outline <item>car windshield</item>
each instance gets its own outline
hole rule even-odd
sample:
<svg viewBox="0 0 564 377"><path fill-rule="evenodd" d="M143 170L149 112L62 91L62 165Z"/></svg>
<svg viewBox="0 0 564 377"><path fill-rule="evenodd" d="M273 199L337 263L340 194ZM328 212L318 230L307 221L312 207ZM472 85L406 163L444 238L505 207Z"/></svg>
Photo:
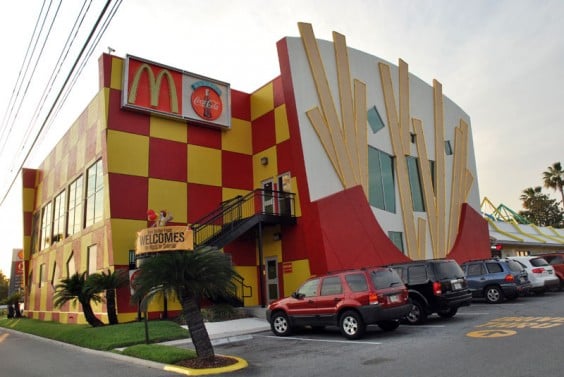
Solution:
<svg viewBox="0 0 564 377"><path fill-rule="evenodd" d="M438 279L442 280L443 279L447 279L460 278L464 277L464 273L460 267L456 262L452 261L446 261L440 262L435 264L435 270Z"/></svg>
<svg viewBox="0 0 564 377"><path fill-rule="evenodd" d="M547 266L549 265L547 261L543 258L534 258L530 260L530 262L534 267Z"/></svg>
<svg viewBox="0 0 564 377"><path fill-rule="evenodd" d="M375 270L371 271L371 278L375 288L378 289L382 289L400 285L404 285L403 284L398 274L391 268Z"/></svg>

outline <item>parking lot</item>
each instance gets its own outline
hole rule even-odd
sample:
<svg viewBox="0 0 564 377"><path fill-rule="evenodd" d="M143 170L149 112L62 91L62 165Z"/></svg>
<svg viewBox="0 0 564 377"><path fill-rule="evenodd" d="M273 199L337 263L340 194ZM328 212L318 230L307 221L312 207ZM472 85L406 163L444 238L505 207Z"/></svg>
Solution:
<svg viewBox="0 0 564 377"><path fill-rule="evenodd" d="M340 334L337 328L320 331L303 330L290 337L278 337L267 331L255 334L242 341L216 346L216 353L242 357L249 362L249 367L228 375L233 376L435 376L520 376L561 375L560 350L564 336L564 292L551 292L541 296L525 297L495 305L475 300L470 307L461 308L455 318L443 319L433 314L423 326L402 325L394 332L384 332L375 327L370 326L366 336L360 340L346 340Z"/></svg>

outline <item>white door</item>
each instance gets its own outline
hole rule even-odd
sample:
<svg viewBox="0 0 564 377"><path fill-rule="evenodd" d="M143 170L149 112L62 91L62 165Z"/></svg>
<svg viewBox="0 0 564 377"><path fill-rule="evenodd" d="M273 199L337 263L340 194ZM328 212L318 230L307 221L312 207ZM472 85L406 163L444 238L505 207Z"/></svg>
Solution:
<svg viewBox="0 0 564 377"><path fill-rule="evenodd" d="M269 303L279 298L278 266L277 259L276 257L272 258L266 258L265 262L266 276L266 282L267 302Z"/></svg>

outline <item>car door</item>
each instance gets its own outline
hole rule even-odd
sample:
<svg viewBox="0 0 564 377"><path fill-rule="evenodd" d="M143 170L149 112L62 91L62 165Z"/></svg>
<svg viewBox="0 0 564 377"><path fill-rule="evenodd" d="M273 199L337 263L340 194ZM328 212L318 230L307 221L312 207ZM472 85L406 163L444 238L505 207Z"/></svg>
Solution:
<svg viewBox="0 0 564 377"><path fill-rule="evenodd" d="M319 324L336 324L336 318L338 303L344 300L344 290L340 275L336 275L334 276L329 276L322 279L320 292L318 297L314 298L316 305L316 318Z"/></svg>
<svg viewBox="0 0 564 377"><path fill-rule="evenodd" d="M316 304L315 298L317 297L319 288L320 279L317 278L306 281L296 292L292 297L287 304L288 311L288 315L302 321L315 316Z"/></svg>
<svg viewBox="0 0 564 377"><path fill-rule="evenodd" d="M476 262L474 263L470 262L465 265L465 271L468 287L472 293L473 296L476 297L480 296L486 282L485 272L486 273L484 266L482 262Z"/></svg>

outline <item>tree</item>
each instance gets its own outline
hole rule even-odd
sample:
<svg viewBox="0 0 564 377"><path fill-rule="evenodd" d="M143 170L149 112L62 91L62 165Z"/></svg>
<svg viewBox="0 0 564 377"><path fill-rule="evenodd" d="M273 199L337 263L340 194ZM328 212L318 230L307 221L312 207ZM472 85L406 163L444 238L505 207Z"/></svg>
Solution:
<svg viewBox="0 0 564 377"><path fill-rule="evenodd" d="M140 271L135 280L135 293L132 298L132 302L137 302L158 292L170 293L176 296L182 307L182 314L191 335L192 340L198 358L205 360L211 360L215 358L214 351L200 309L201 298L208 298L212 299L231 294L235 291L235 286L232 280L237 274L233 269L230 261L227 256L215 248L205 247L194 251L164 252L149 258L144 259L140 267Z"/></svg>
<svg viewBox="0 0 564 377"><path fill-rule="evenodd" d="M88 276L86 283L93 291L98 292L104 291L106 300L108 319L110 325L118 324L118 321L116 305L116 289L128 284L129 279L125 270L120 270L112 271L108 269L107 272L103 271L99 273L95 273Z"/></svg>
<svg viewBox="0 0 564 377"><path fill-rule="evenodd" d="M77 300L81 305L86 321L93 327L103 326L103 322L95 316L91 305L91 301L100 302L101 298L99 294L91 285L87 284L87 272L79 273L77 272L71 276L61 280L55 287L54 302L55 307L60 307L67 302L75 303Z"/></svg>
<svg viewBox="0 0 564 377"><path fill-rule="evenodd" d="M532 223L538 226L552 226L558 228L564 227L564 213L558 206L555 199L551 199L546 195L542 193L542 188L538 185L536 188L530 187L522 191L520 198L523 202L523 206L527 211L520 211L519 214Z"/></svg>
<svg viewBox="0 0 564 377"><path fill-rule="evenodd" d="M564 208L564 170L562 170L561 162L556 162L551 166L549 166L547 171L543 172L544 187L552 189L559 192L563 201L560 202Z"/></svg>
<svg viewBox="0 0 564 377"><path fill-rule="evenodd" d="M0 302L7 299L8 295L9 287L9 280L0 269Z"/></svg>

